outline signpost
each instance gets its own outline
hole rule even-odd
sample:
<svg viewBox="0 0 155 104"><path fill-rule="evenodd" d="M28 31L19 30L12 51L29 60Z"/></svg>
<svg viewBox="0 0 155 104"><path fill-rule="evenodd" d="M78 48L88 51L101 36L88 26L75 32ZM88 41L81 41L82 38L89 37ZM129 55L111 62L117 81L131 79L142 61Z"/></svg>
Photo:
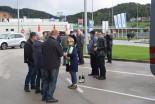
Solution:
<svg viewBox="0 0 155 104"><path fill-rule="evenodd" d="M83 19L78 19L78 25L79 27L83 27Z"/></svg>

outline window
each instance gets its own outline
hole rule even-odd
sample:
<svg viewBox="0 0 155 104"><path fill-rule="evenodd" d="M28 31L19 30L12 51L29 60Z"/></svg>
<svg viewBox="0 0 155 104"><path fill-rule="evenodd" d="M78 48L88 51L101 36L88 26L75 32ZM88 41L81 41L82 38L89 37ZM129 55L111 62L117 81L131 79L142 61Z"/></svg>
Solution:
<svg viewBox="0 0 155 104"><path fill-rule="evenodd" d="M23 38L23 36L19 34L15 34L15 38Z"/></svg>
<svg viewBox="0 0 155 104"><path fill-rule="evenodd" d="M6 32L10 31L8 30L10 29L6 29Z"/></svg>
<svg viewBox="0 0 155 104"><path fill-rule="evenodd" d="M9 36L9 39L14 39L15 38L15 34L14 36L13 34Z"/></svg>
<svg viewBox="0 0 155 104"><path fill-rule="evenodd" d="M11 31L14 31L14 29L11 29Z"/></svg>

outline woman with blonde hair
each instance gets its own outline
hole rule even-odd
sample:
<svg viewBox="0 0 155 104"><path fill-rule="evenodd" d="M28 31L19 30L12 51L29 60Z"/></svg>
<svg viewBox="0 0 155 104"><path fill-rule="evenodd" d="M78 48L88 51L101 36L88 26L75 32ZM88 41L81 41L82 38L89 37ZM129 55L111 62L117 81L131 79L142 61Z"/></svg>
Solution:
<svg viewBox="0 0 155 104"><path fill-rule="evenodd" d="M77 79L76 72L78 72L78 64L77 51L76 47L74 45L74 39L73 38L69 38L68 40L68 44L69 46L66 53L64 53L64 55L66 58L66 71L70 73L72 81L72 84L69 86L67 87L71 89L76 89L77 87Z"/></svg>

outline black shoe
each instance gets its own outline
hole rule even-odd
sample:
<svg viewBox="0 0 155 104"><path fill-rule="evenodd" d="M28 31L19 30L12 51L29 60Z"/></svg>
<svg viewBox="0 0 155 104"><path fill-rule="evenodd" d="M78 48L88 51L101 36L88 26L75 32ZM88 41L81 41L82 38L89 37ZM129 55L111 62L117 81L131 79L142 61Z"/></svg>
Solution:
<svg viewBox="0 0 155 104"><path fill-rule="evenodd" d="M31 89L35 89L35 86L31 86Z"/></svg>
<svg viewBox="0 0 155 104"><path fill-rule="evenodd" d="M111 61L107 61L107 63L113 63Z"/></svg>
<svg viewBox="0 0 155 104"><path fill-rule="evenodd" d="M46 100L46 103L51 103L58 102L58 100L53 98L49 100Z"/></svg>
<svg viewBox="0 0 155 104"><path fill-rule="evenodd" d="M46 101L46 98L42 97L42 101Z"/></svg>
<svg viewBox="0 0 155 104"><path fill-rule="evenodd" d="M29 88L26 87L24 88L25 92L30 92Z"/></svg>
<svg viewBox="0 0 155 104"><path fill-rule="evenodd" d="M88 74L88 76L95 76L92 74Z"/></svg>
<svg viewBox="0 0 155 104"><path fill-rule="evenodd" d="M41 91L40 90L36 90L35 93L36 94L41 93Z"/></svg>
<svg viewBox="0 0 155 104"><path fill-rule="evenodd" d="M98 80L105 80L107 78L105 77L99 77Z"/></svg>

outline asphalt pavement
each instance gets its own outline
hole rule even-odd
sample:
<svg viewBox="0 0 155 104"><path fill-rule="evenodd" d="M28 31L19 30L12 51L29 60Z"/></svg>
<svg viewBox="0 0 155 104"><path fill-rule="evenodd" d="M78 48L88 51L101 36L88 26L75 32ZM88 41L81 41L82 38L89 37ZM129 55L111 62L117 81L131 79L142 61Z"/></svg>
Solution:
<svg viewBox="0 0 155 104"><path fill-rule="evenodd" d="M78 84L79 88L75 90L71 90L66 87L71 84L70 83L70 74L65 71L65 67L61 65L60 69L57 86L54 97L60 100L59 101L59 102L55 104L155 104L155 78L151 73L149 64L145 63L139 63L127 62L115 61L114 60L112 64L106 64L107 72L107 80L104 80L100 81L91 77L87 76L91 71L90 65L90 61L89 59L85 59L85 64L80 66L79 67L79 71L77 75L82 74L80 73L85 72L86 82L82 84ZM41 95L39 94L35 94L35 91L33 90L29 93L24 92L24 82L28 69L27 65L23 63L23 49L9 49L5 50L0 50L0 104L46 104L45 102L41 101Z"/></svg>

